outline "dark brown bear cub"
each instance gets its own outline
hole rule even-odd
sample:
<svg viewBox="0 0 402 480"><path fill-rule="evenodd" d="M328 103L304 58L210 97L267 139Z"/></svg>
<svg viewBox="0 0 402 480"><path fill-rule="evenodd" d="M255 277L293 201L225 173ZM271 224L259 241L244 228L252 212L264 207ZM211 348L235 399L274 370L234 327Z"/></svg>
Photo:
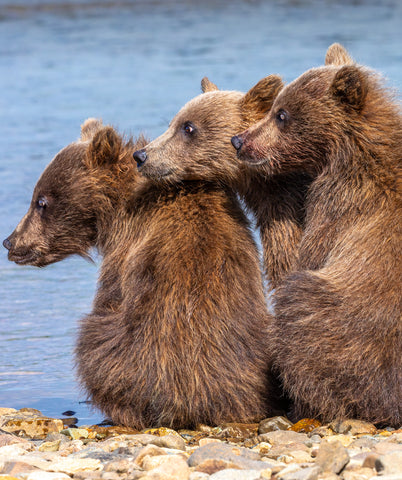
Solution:
<svg viewBox="0 0 402 480"><path fill-rule="evenodd" d="M89 119L83 126L81 139L63 149L44 171L35 188L30 209L5 244L9 251L9 259L21 264L43 266L73 254L87 255L92 245L104 256L92 313L83 319L79 331L76 356L79 377L94 404L115 422L140 429L146 426L192 427L200 423L215 424L232 421L247 422L258 420L275 412L276 393L269 386L270 341L267 332L272 319L267 312L263 293L258 253L250 232L248 223L236 199L227 195L215 184L192 181L177 185L161 186L139 177L132 158L133 151L145 145L144 141L126 143L111 127L103 127L99 121Z"/></svg>
<svg viewBox="0 0 402 480"><path fill-rule="evenodd" d="M297 267L274 295L276 320L274 334L277 343L276 358L286 388L295 400L297 413L301 415L319 415L328 421L336 417L354 416L374 422L399 426L401 422L402 395L401 244L401 182L402 126L400 109L376 73L355 64L340 45L333 45L327 53L326 66L310 70L283 89L266 118L237 138L239 157L258 168L263 176L284 172L306 171L315 177L307 196L305 230L302 237Z"/></svg>

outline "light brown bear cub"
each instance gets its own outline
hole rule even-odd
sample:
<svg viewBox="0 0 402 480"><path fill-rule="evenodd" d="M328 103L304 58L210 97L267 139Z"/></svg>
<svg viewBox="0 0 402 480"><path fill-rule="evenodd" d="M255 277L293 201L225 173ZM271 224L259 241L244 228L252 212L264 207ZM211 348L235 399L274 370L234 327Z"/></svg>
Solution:
<svg viewBox="0 0 402 480"><path fill-rule="evenodd" d="M354 63L342 46L335 44L328 49L325 67L311 69L286 87L278 96L268 116L235 139L240 158L255 166L262 176L302 171L315 177L307 196L305 232L302 237L297 267L274 294L276 320L275 329L277 362L286 388L295 400L297 414L310 416L319 415L328 421L336 417L357 417L374 422L400 426L402 421L402 334L401 301L402 296L401 241L401 184L402 128L400 107L386 89L378 74Z"/></svg>
<svg viewBox="0 0 402 480"><path fill-rule="evenodd" d="M224 422L252 422L275 413L279 395L269 381L270 340L267 334L272 317L267 313L261 278L258 251L253 241L248 222L236 198L228 195L215 183L194 181L162 186L140 177L132 158L133 151L145 145L144 140L126 142L113 128L103 126L100 121L89 120L83 125L81 139L61 150L45 170L35 188L29 211L4 244L9 250L9 259L21 264L44 266L73 254L88 255L89 247L96 247L103 257L98 287L92 312L82 320L79 332L76 355L79 378L95 405L115 422L140 429L149 426L193 427L201 422L214 425Z"/></svg>
<svg viewBox="0 0 402 480"><path fill-rule="evenodd" d="M255 174L238 160L230 142L231 137L242 128L246 128L264 117L271 107L274 99L283 86L281 79L275 75L270 75L259 82L245 94L237 91L219 91L215 85L206 78L202 80L203 93L190 101L178 112L165 133L153 141L142 150L135 153L135 158L143 175L165 183L174 183L191 180L219 183L225 190L238 192L244 200L246 205L255 215L264 248L264 264L266 274L272 288L277 287L296 260L304 219L304 198L310 179L308 175L301 173L295 173L266 178Z"/></svg>

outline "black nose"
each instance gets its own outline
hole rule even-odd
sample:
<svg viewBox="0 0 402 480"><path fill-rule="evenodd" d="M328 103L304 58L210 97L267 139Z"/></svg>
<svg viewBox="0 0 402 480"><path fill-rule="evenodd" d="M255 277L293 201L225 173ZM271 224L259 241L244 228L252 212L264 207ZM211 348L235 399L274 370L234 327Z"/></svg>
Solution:
<svg viewBox="0 0 402 480"><path fill-rule="evenodd" d="M145 150L143 149L139 150L138 150L133 153L133 157L137 164L137 167L141 167L145 162L147 159L147 155Z"/></svg>
<svg viewBox="0 0 402 480"><path fill-rule="evenodd" d="M6 238L3 242L3 246L8 250L10 250L12 248L12 244L8 238Z"/></svg>
<svg viewBox="0 0 402 480"><path fill-rule="evenodd" d="M234 136L231 138L231 142L235 149L238 151L240 150L243 144L243 141L241 137L239 136Z"/></svg>

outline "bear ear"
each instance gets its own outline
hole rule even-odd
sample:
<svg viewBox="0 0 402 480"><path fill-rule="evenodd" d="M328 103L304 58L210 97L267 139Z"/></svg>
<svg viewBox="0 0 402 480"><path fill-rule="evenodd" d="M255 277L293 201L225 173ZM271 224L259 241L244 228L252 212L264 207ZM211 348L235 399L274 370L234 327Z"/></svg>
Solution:
<svg viewBox="0 0 402 480"><path fill-rule="evenodd" d="M362 71L358 67L352 66L344 66L338 70L330 88L331 93L336 100L343 105L345 109L350 111L352 110L360 112L364 106L367 93L367 81Z"/></svg>
<svg viewBox="0 0 402 480"><path fill-rule="evenodd" d="M101 119L91 118L87 118L81 126L81 140L83 141L87 141L92 139L96 132L100 130L103 126L103 124Z"/></svg>
<svg viewBox="0 0 402 480"><path fill-rule="evenodd" d="M219 90L217 86L206 77L203 77L201 81L201 87L202 93L204 93L213 91L217 91Z"/></svg>
<svg viewBox="0 0 402 480"><path fill-rule="evenodd" d="M282 79L276 75L269 75L261 80L245 94L241 103L242 115L244 119L250 123L254 123L263 118L269 111L271 109L275 99L280 91L283 87Z"/></svg>
<svg viewBox="0 0 402 480"><path fill-rule="evenodd" d="M325 59L325 65L333 65L337 66L348 65L352 65L355 63L352 58L344 47L338 43L334 43L328 48Z"/></svg>
<svg viewBox="0 0 402 480"><path fill-rule="evenodd" d="M91 141L87 153L87 158L88 164L92 167L99 167L112 165L118 161L122 146L122 139L112 127L106 126L97 131Z"/></svg>

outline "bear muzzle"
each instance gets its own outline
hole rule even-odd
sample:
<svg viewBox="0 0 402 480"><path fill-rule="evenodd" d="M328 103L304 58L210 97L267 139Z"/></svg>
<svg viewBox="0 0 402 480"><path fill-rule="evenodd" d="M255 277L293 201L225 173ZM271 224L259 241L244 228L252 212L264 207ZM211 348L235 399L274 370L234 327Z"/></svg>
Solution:
<svg viewBox="0 0 402 480"><path fill-rule="evenodd" d="M145 163L147 159L147 155L145 150L143 149L139 150L138 150L133 153L133 157L137 164L137 168L139 168Z"/></svg>

